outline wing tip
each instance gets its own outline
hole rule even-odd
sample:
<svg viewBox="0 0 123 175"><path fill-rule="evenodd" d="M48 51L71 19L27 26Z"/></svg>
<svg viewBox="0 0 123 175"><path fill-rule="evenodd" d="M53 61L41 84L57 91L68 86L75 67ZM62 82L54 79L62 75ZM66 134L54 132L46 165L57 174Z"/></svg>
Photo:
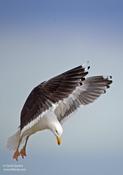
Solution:
<svg viewBox="0 0 123 175"><path fill-rule="evenodd" d="M81 65L83 69L84 67L85 71L88 71L90 68L90 61L86 61L86 63Z"/></svg>
<svg viewBox="0 0 123 175"><path fill-rule="evenodd" d="M113 80L112 81L112 76L111 75L104 77L103 75L104 80L107 80L108 85L112 84Z"/></svg>
<svg viewBox="0 0 123 175"><path fill-rule="evenodd" d="M105 91L104 94L106 91L106 89L109 89L111 84L113 83L112 76L111 75L104 77L103 75L103 79L107 82Z"/></svg>

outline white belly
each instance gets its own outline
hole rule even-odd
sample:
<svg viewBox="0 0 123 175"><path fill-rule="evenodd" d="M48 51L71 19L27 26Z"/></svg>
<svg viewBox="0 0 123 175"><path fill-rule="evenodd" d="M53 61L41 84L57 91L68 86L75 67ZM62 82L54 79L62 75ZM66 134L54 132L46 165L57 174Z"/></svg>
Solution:
<svg viewBox="0 0 123 175"><path fill-rule="evenodd" d="M54 119L54 113L52 111L48 111L42 116L38 116L36 121L36 118L33 123L33 121L28 124L25 128L25 131L21 134L24 136L31 135L39 131L46 129L50 129L50 122L51 124L53 117ZM26 128L27 126L27 130Z"/></svg>

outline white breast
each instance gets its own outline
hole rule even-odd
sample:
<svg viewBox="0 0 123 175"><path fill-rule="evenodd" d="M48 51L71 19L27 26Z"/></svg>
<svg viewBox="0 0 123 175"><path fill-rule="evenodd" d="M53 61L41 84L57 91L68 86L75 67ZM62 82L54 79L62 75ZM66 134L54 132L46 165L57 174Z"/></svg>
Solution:
<svg viewBox="0 0 123 175"><path fill-rule="evenodd" d="M30 124L32 125L28 124L28 128L23 132L22 131L21 135L26 136L27 135L31 135L39 131L46 129L50 129L51 122L55 120L53 119L56 118L56 117L53 111L51 110L47 110L47 113L46 111L42 117L42 114L37 117L38 121L32 124L32 123ZM30 128L29 126L30 125Z"/></svg>

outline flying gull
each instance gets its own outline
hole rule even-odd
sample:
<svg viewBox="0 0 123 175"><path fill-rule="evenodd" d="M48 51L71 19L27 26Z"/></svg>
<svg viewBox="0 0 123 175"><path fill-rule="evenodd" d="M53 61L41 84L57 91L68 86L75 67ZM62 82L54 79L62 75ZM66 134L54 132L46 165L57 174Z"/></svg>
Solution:
<svg viewBox="0 0 123 175"><path fill-rule="evenodd" d="M26 155L26 148L27 142L30 136L35 133L42 130L47 129L53 132L57 140L58 145L62 144L61 143L61 138L63 131L62 125L65 119L69 118L70 114L77 110L81 106L86 105L95 101L100 95L105 93L107 88L109 88L112 81L112 76L103 77L105 76L98 76L86 77L86 76L90 67L89 65L86 69L84 66L80 65L81 66L76 67L61 74L41 83L32 90L25 103L21 111L20 120L20 125L16 133L8 139L7 146L9 149L13 150L14 154L13 155L13 159L17 160L20 155L23 159Z"/></svg>

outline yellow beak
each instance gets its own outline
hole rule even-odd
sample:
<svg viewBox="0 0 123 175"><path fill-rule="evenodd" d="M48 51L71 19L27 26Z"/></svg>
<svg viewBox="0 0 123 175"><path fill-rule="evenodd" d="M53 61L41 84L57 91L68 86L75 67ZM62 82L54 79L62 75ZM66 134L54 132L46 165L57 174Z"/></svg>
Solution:
<svg viewBox="0 0 123 175"><path fill-rule="evenodd" d="M61 137L56 136L58 146L59 145L60 145L62 141Z"/></svg>

